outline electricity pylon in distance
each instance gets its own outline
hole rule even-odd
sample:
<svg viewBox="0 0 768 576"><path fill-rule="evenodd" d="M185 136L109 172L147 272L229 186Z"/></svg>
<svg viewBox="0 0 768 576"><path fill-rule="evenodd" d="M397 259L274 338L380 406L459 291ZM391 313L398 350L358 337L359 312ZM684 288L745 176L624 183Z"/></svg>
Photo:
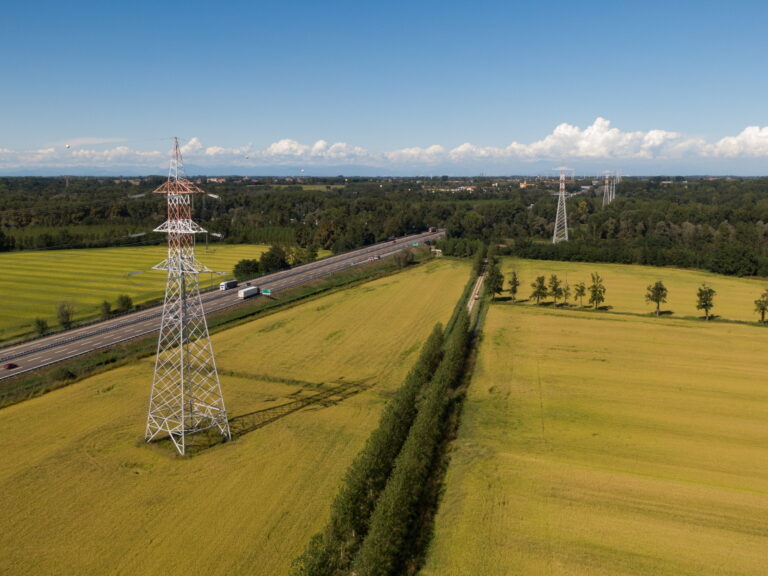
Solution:
<svg viewBox="0 0 768 576"><path fill-rule="evenodd" d="M616 170L615 177L611 178L611 171L604 171L605 179L603 200L602 204L603 208L609 204L615 199L616 191L616 184L621 181L621 174L620 170Z"/></svg>
<svg viewBox="0 0 768 576"><path fill-rule="evenodd" d="M565 174L568 168L560 167L559 189L558 200L553 239L553 245L564 241L568 241L568 231L566 205Z"/></svg>
<svg viewBox="0 0 768 576"><path fill-rule="evenodd" d="M206 193L184 177L182 160L178 139L174 138L173 152L168 180L153 192L166 195L168 219L154 231L168 233L168 258L152 268L167 271L167 281L145 437L147 442L168 434L181 455L185 454L188 436L215 427L227 440L231 437L230 430L199 289L198 274L211 271L196 260L194 252L195 234L206 232L191 218L191 196Z"/></svg>

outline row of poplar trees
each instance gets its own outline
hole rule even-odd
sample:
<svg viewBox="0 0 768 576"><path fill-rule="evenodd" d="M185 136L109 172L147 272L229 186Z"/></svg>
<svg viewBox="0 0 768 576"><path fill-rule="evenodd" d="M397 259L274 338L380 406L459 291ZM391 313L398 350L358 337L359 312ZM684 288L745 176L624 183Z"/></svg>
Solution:
<svg viewBox="0 0 768 576"><path fill-rule="evenodd" d="M294 563L293 576L387 576L401 573L414 565L425 541L424 519L434 505L434 476L439 469L440 449L447 432L446 416L456 396L455 391L463 375L469 344L469 321L462 303L449 330L445 332L440 324L435 327L403 385L385 407L379 424L346 473L342 487L332 505L330 519L324 530L313 537L304 553Z"/></svg>

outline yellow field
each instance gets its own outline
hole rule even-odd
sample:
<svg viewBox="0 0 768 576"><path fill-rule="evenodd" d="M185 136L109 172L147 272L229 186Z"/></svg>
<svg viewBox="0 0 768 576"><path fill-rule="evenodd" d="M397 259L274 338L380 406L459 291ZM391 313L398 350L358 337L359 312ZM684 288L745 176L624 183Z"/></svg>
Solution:
<svg viewBox="0 0 768 576"><path fill-rule="evenodd" d="M538 275L545 275L547 280L552 273L571 284L571 290L581 280L589 287L591 272L600 273L607 290L605 305L610 306L614 312L649 314L655 312L655 305L646 303L644 298L649 285L661 280L668 289L667 303L661 305L661 311L673 312L673 316L687 316L704 317L703 311L696 309L697 289L704 281L717 291L711 313L726 319L753 322L759 320L759 315L754 312L754 302L768 287L768 279L729 277L701 271L657 267L614 264L562 262L505 258L502 264L502 271L505 275L505 290L507 290L509 277L512 271L516 270L521 283L517 299L527 299L533 290L530 285ZM584 305L588 306L588 295L584 300ZM572 297L571 304L579 304Z"/></svg>
<svg viewBox="0 0 768 576"><path fill-rule="evenodd" d="M484 329L478 361L464 409L458 440L454 445L443 498L423 576L569 575L576 576L666 575L764 575L768 565L768 375L768 331L758 326L563 310L502 303L491 306ZM609 299L617 308L628 306L631 284L655 279L644 270L594 264L563 266L572 282L592 269L604 271ZM737 282L712 278L713 285L738 292ZM533 269L546 270L549 263L533 263ZM679 278L671 271L670 285Z"/></svg>
<svg viewBox="0 0 768 576"><path fill-rule="evenodd" d="M302 552L310 536L324 526L342 475L376 423L386 398L401 382L436 321L446 322L468 278L469 266L465 262L434 261L403 273L329 295L220 333L212 338L228 410L235 421L243 421L243 416L343 382L359 383L361 392L334 405L319 404L288 415L229 442L187 459L176 458L167 446L146 446L142 440L154 360L106 373L24 403L0 410L0 503L0 574L148 574L287 574L292 559Z"/></svg>

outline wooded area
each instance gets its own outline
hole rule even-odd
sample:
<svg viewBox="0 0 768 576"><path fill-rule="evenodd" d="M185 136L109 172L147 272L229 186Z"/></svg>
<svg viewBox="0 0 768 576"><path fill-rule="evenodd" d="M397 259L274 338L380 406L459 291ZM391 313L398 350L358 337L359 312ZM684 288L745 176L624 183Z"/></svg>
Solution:
<svg viewBox="0 0 768 576"><path fill-rule="evenodd" d="M554 180L537 180L521 189L519 179L448 179L444 177L416 179L383 178L379 179L309 178L286 184L285 180L231 178L199 184L219 199L203 196L194 198L194 218L210 232L222 238L199 238L197 242L265 243L338 252L433 227L446 228L448 237L441 247L446 255L473 256L484 242L500 244L499 252L528 258L668 265L705 269L724 274L768 276L768 179L700 179L626 178L618 185L616 201L602 208L602 181L588 189L592 181L579 181L569 185L568 205L570 242L551 244L556 202ZM164 243L164 236L151 231L166 218L163 200L150 194L163 180L159 177L134 180L71 178L0 178L0 250L28 250Z"/></svg>

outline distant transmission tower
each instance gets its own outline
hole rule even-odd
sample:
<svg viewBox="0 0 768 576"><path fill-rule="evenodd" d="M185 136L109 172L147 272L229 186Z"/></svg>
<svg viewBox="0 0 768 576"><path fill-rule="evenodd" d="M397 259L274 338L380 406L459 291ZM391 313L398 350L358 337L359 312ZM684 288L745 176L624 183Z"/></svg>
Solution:
<svg viewBox="0 0 768 576"><path fill-rule="evenodd" d="M615 178L611 179L611 172L607 170L604 173L604 192L602 206L604 208L614 200L615 196Z"/></svg>
<svg viewBox="0 0 768 576"><path fill-rule="evenodd" d="M567 168L561 167L560 171L558 201L553 240L553 245L563 241L568 241L568 232L566 206L565 175Z"/></svg>
<svg viewBox="0 0 768 576"><path fill-rule="evenodd" d="M211 271L196 260L194 253L195 235L206 231L191 219L191 196L204 192L184 177L182 160L178 139L174 138L173 152L168 180L153 192L166 195L168 219L154 231L168 233L168 258L153 269L168 271L167 281L145 437L147 442L168 434L181 455L185 455L187 436L214 427L226 438L230 438L230 430L199 290L198 274Z"/></svg>

